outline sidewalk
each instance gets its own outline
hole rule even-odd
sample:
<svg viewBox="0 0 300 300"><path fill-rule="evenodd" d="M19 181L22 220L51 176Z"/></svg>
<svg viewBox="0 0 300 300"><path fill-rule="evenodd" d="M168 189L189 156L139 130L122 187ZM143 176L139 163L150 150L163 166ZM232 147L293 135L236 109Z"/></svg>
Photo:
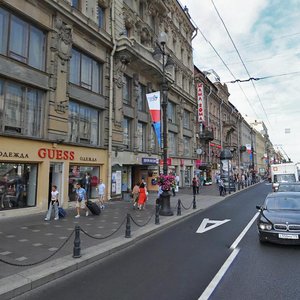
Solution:
<svg viewBox="0 0 300 300"><path fill-rule="evenodd" d="M131 202L125 201L111 201L107 203L100 216L91 216L86 217L82 215L79 219L75 219L75 209L67 209L67 217L56 221L45 222L44 218L46 213L0 220L0 299L10 299L21 294L78 269L117 251L123 249L148 236L186 218L195 213L219 202L227 197L219 197L218 187L214 184L210 186L204 186L196 196L196 210L192 205L193 198L192 189L181 189L175 197L171 196L171 206L174 212L174 216L159 216L160 224L155 225L155 207L156 193L150 193L145 210L133 210ZM80 234L81 246L81 258L73 258L74 232L75 225L78 225L94 239L81 232ZM125 238L126 224L126 217L128 213L135 222L131 221L131 238ZM182 203L181 216L177 216L177 208L178 198ZM25 266L14 266L16 265L27 265Z"/></svg>

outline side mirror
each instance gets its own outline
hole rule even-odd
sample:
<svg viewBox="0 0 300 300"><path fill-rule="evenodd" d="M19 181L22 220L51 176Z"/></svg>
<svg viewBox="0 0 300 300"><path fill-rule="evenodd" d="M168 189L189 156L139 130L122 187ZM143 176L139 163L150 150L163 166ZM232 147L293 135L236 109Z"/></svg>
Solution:
<svg viewBox="0 0 300 300"><path fill-rule="evenodd" d="M256 205L256 209L261 210L262 210L262 206Z"/></svg>

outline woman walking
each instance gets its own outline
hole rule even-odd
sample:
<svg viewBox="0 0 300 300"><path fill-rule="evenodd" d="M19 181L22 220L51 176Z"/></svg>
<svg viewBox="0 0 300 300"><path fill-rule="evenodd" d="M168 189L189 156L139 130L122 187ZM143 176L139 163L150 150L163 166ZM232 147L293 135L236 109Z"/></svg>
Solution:
<svg viewBox="0 0 300 300"><path fill-rule="evenodd" d="M146 200L147 198L147 190L144 184L145 183L141 183L139 189L138 205L138 209L144 209Z"/></svg>
<svg viewBox="0 0 300 300"><path fill-rule="evenodd" d="M138 205L139 191L139 183L136 183L134 187L133 188L132 192L133 202L133 206L134 210Z"/></svg>

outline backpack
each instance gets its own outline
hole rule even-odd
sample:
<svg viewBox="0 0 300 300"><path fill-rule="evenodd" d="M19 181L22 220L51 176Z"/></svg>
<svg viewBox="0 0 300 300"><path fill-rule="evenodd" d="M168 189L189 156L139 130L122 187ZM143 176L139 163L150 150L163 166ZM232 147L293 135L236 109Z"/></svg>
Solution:
<svg viewBox="0 0 300 300"><path fill-rule="evenodd" d="M63 218L66 217L67 213L66 212L62 207L58 207L59 218Z"/></svg>

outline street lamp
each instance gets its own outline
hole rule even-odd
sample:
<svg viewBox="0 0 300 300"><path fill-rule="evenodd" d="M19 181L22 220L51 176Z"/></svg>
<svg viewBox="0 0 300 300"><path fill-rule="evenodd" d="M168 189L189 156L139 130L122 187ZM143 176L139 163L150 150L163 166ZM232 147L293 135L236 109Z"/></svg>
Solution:
<svg viewBox="0 0 300 300"><path fill-rule="evenodd" d="M168 141L167 118L168 94L168 84L166 76L166 68L174 65L174 63L170 56L166 52L167 34L164 32L160 32L158 39L157 46L154 51L153 55L154 59L158 60L162 57L162 102L161 107L162 105L163 123L163 175L168 176ZM161 206L160 215L169 216L174 215L170 207L170 195L168 190L163 190L161 196Z"/></svg>

